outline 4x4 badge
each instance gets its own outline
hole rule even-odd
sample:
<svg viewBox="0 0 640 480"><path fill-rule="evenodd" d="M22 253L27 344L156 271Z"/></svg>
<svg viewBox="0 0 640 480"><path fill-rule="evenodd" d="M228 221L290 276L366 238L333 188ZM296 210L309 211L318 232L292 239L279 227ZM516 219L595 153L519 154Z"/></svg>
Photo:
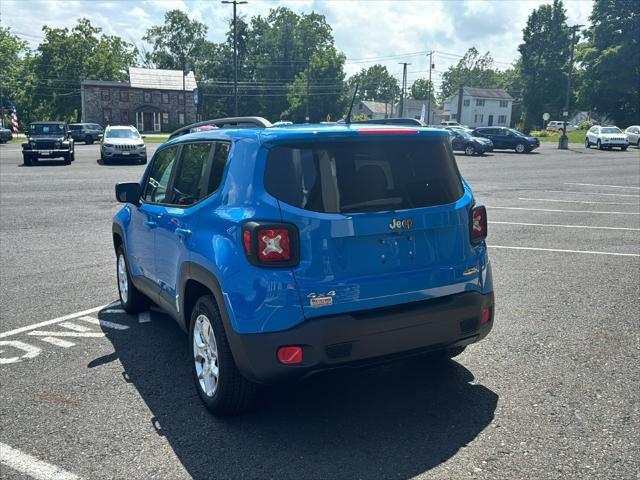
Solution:
<svg viewBox="0 0 640 480"><path fill-rule="evenodd" d="M401 229L399 228L411 229L413 225L413 218L399 219L394 218L389 225L390 230L391 229Z"/></svg>

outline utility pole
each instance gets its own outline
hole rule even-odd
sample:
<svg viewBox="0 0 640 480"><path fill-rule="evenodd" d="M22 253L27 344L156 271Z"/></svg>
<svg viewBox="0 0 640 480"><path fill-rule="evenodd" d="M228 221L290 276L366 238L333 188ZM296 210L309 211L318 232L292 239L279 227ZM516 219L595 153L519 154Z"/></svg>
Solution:
<svg viewBox="0 0 640 480"><path fill-rule="evenodd" d="M432 57L434 52L430 50L429 55L429 84L428 95L427 118L427 125L431 124L431 113L430 109L431 105L432 87L432 72L433 64Z"/></svg>
<svg viewBox="0 0 640 480"><path fill-rule="evenodd" d="M306 124L310 122L309 108L309 104L310 82L310 78L311 66L309 65L307 69L306 80L306 103L305 101L306 114L305 118Z"/></svg>
<svg viewBox="0 0 640 480"><path fill-rule="evenodd" d="M567 118L569 114L569 109L572 75L575 40L577 31L585 25L575 25L570 27L572 36L571 37L569 68L567 82L567 88L564 108L563 113L563 133L559 140L558 149L568 149L568 138L566 134L567 124Z"/></svg>
<svg viewBox="0 0 640 480"><path fill-rule="evenodd" d="M401 65L403 65L403 73L402 86L400 103L399 112L399 118L403 118L405 115L405 101L407 81L407 66L412 64L404 62L400 62Z"/></svg>
<svg viewBox="0 0 640 480"><path fill-rule="evenodd" d="M222 0L222 4L233 4L233 27L234 49L234 112L234 116L238 116L238 98L237 79L238 75L237 54L237 27L236 29L237 21L237 5L249 3L247 1L241 0L242 1L234 0Z"/></svg>

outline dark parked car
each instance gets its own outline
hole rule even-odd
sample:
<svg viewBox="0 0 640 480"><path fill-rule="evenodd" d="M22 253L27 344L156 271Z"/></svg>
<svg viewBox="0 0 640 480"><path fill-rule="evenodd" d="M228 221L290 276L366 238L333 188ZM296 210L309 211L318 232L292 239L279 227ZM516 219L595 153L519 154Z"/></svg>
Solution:
<svg viewBox="0 0 640 480"><path fill-rule="evenodd" d="M11 130L4 128L0 127L0 144L5 143L9 141L13 138Z"/></svg>
<svg viewBox="0 0 640 480"><path fill-rule="evenodd" d="M22 144L23 161L25 166L30 166L36 161L41 158L63 158L66 165L69 165L74 159L74 141L71 136L65 122L52 121L50 122L32 122L27 133L27 142Z"/></svg>
<svg viewBox="0 0 640 480"><path fill-rule="evenodd" d="M489 143L485 142L485 139L480 139L483 137L474 137L465 131L460 129L456 129L446 128L453 133L451 141L452 149L455 151L464 151L466 155L481 155L490 150Z"/></svg>
<svg viewBox="0 0 640 480"><path fill-rule="evenodd" d="M102 139L103 135L103 128L99 124L91 123L75 123L73 124L69 124L69 128L72 137L75 142L83 142L86 144L91 144Z"/></svg>
<svg viewBox="0 0 640 480"><path fill-rule="evenodd" d="M493 142L494 149L512 149L519 153L527 153L539 147L540 143L538 139L534 137L528 136L523 133L513 129L504 127L477 127L471 135L488 138Z"/></svg>

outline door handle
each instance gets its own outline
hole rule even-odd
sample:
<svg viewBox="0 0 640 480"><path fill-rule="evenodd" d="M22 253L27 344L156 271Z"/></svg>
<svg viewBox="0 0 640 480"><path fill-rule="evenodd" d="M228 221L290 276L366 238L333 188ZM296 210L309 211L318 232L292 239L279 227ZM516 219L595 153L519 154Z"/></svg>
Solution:
<svg viewBox="0 0 640 480"><path fill-rule="evenodd" d="M155 228L157 225L157 223L155 221L151 220L146 220L142 223L147 226L151 228Z"/></svg>
<svg viewBox="0 0 640 480"><path fill-rule="evenodd" d="M186 239L188 237L192 234L191 230L183 228L176 228L175 231L176 234L181 237Z"/></svg>

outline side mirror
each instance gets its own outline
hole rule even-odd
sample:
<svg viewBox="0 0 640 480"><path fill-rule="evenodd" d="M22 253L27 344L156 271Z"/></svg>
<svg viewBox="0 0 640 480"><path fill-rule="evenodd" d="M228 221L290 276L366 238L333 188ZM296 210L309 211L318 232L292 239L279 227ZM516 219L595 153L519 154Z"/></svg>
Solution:
<svg viewBox="0 0 640 480"><path fill-rule="evenodd" d="M146 135L141 135L141 138L146 138Z"/></svg>
<svg viewBox="0 0 640 480"><path fill-rule="evenodd" d="M135 205L139 205L142 191L140 184L136 182L124 182L115 184L115 192L117 201L123 203L130 203Z"/></svg>

